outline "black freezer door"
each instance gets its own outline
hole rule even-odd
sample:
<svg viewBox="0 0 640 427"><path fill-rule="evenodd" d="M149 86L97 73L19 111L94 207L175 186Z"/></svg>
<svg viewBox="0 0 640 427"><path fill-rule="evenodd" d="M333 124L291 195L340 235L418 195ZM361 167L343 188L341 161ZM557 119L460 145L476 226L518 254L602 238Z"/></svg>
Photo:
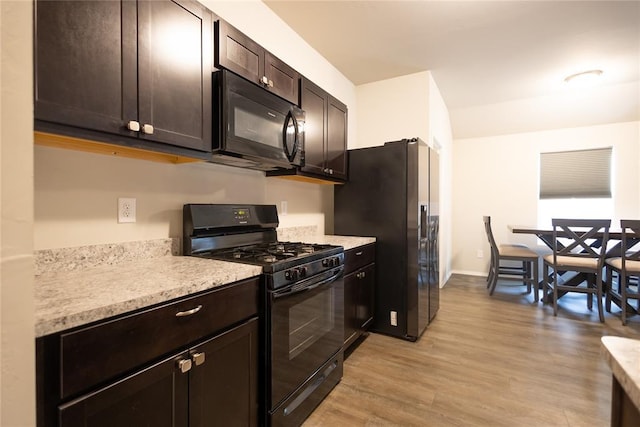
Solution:
<svg viewBox="0 0 640 427"><path fill-rule="evenodd" d="M348 152L349 182L334 189L334 230L335 234L371 236L376 237L376 271L375 312L372 330L415 341L422 333L429 322L429 285L427 228L421 218L428 222L429 202L429 147L421 141L402 141L388 143L383 146L352 150ZM397 326L392 324L392 311L397 315Z"/></svg>

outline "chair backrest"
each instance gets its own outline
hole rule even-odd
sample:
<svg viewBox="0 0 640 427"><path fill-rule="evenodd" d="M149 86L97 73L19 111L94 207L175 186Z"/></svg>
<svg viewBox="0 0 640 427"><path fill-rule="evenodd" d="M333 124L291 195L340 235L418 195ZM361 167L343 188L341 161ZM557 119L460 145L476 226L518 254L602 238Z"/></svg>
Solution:
<svg viewBox="0 0 640 427"><path fill-rule="evenodd" d="M636 261L640 261L640 220L620 220L620 223L622 231L621 247L622 259L622 268L625 269L625 263L627 260Z"/></svg>
<svg viewBox="0 0 640 427"><path fill-rule="evenodd" d="M483 216L483 220L486 234L490 245L491 251L492 256L497 257L498 255L498 247L494 239L493 233L492 233L490 216Z"/></svg>
<svg viewBox="0 0 640 427"><path fill-rule="evenodd" d="M603 265L607 249L609 237L609 230L611 221L607 219L557 219L552 219L553 233L553 242L552 247L555 264L557 256L583 257L590 258L597 258L601 266Z"/></svg>

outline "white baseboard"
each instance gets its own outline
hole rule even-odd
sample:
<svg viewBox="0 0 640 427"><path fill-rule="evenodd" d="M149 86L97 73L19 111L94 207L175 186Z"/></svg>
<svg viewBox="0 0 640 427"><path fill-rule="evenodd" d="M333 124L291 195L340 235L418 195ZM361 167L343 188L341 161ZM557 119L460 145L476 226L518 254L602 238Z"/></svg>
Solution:
<svg viewBox="0 0 640 427"><path fill-rule="evenodd" d="M456 270L452 270L451 274L469 275L474 276L486 277L488 273L484 272L470 271Z"/></svg>

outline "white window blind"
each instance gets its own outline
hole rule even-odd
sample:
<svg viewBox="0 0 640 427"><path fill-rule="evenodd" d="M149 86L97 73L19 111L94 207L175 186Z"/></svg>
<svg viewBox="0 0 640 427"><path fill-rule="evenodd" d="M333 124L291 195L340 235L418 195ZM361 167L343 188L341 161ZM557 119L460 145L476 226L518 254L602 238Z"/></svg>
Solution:
<svg viewBox="0 0 640 427"><path fill-rule="evenodd" d="M612 147L605 148L582 150L544 153L540 153L540 199L596 198L611 198L611 167Z"/></svg>

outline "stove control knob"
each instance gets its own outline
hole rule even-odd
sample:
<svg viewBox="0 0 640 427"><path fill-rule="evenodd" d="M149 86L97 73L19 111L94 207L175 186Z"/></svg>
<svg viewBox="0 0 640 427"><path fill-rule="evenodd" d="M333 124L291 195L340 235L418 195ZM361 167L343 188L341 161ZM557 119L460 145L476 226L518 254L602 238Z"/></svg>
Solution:
<svg viewBox="0 0 640 427"><path fill-rule="evenodd" d="M301 267L300 266L299 273L300 278L302 278L306 277L307 273L307 267L305 266Z"/></svg>
<svg viewBox="0 0 640 427"><path fill-rule="evenodd" d="M331 259L331 266L337 266L339 265L339 261L338 257L335 257Z"/></svg>
<svg viewBox="0 0 640 427"><path fill-rule="evenodd" d="M293 281L298 280L299 276L299 272L297 268L295 269L289 270L285 272L285 279Z"/></svg>
<svg viewBox="0 0 640 427"><path fill-rule="evenodd" d="M330 259L326 258L322 260L322 266L324 267L328 267L330 264Z"/></svg>

